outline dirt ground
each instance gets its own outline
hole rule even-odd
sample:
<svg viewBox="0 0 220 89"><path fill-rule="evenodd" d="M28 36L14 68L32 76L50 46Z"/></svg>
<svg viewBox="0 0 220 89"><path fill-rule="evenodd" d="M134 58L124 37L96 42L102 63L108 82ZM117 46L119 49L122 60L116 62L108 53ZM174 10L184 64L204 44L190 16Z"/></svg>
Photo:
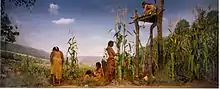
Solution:
<svg viewBox="0 0 220 89"><path fill-rule="evenodd" d="M192 83L188 83L180 85L171 84L165 83L167 84L163 83L165 84L160 84L144 85L138 86L133 84L129 84L117 85L112 84L105 86L97 86L94 88L218 88L218 85L216 84L210 83L206 81L193 81ZM86 86L82 87L74 85L63 84L62 86L55 86L53 87L64 88L87 88L85 87L89 88L91 87L84 85ZM93 88L92 86L91 88Z"/></svg>

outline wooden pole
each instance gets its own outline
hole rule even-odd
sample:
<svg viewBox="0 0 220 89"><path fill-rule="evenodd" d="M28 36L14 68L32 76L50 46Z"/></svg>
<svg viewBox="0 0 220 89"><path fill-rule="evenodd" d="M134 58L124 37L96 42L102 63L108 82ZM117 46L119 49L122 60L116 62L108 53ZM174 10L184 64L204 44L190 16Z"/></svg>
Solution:
<svg viewBox="0 0 220 89"><path fill-rule="evenodd" d="M138 20L136 19L138 16L137 11L135 8L134 15L135 15L134 18L135 20L134 21L136 32L136 49L135 62L136 66L135 71L135 77L138 77L139 75L139 69L138 71L139 65L139 42L140 44L139 39L139 27Z"/></svg>
<svg viewBox="0 0 220 89"><path fill-rule="evenodd" d="M151 76L152 73L152 67L153 53L153 27L151 25L150 32L150 59L148 59L148 71Z"/></svg>
<svg viewBox="0 0 220 89"><path fill-rule="evenodd" d="M157 29L158 37L157 36L158 44L158 60L159 68L162 69L163 67L163 49L162 34L162 27L163 15L163 11L161 13L157 15L157 25L158 31ZM164 0L160 0L160 9L158 10L163 10L164 5Z"/></svg>

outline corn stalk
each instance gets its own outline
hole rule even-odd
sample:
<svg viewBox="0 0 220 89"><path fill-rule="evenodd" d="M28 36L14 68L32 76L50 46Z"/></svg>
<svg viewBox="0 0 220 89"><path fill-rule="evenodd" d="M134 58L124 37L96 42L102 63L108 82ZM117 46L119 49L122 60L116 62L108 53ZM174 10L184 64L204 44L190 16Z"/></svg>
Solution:
<svg viewBox="0 0 220 89"><path fill-rule="evenodd" d="M127 75L127 71L128 71L127 65L129 57L128 53L126 51L126 47L128 47L127 43L128 45L127 37L128 35L132 35L132 33L127 29L126 24L126 20L127 10L129 9L126 8L122 10L122 23L121 24L123 28L123 39L122 48L122 52L121 57L122 55L122 61L121 61L123 73L122 76L123 76Z"/></svg>
<svg viewBox="0 0 220 89"><path fill-rule="evenodd" d="M78 77L80 75L76 75L80 73L77 73L79 68L78 69L78 64L77 51L77 47L75 37L74 35L72 38L70 38L68 42L69 46L67 51L67 55L65 63L65 68L64 73L65 71L64 75L65 74L64 76L69 78L69 77L74 78ZM71 57L68 57L68 53L70 56Z"/></svg>
<svg viewBox="0 0 220 89"><path fill-rule="evenodd" d="M116 57L117 69L117 73L120 81L121 79L122 81L122 75L123 77L122 70L124 70L124 68L122 68L124 64L124 60L126 59L126 50L125 52L127 41L126 36L127 38L128 34L132 35L131 32L128 31L126 27L126 25L125 16L127 11L126 10L128 9L125 9L125 10L121 12L121 8L118 8L118 11L116 13L116 21L115 28L108 31L111 32L112 30L116 30L114 31L116 32L113 37L115 37L116 41L115 41L117 49L117 53L120 53L120 55ZM120 14L122 14L123 18L124 18L123 21L120 21Z"/></svg>
<svg viewBox="0 0 220 89"><path fill-rule="evenodd" d="M115 15L116 19L115 23L116 21L114 29L109 30L108 32L112 32L110 31L115 30L115 33L113 37L115 37L116 42L115 40L115 42L117 50L117 53L120 53L121 51L121 47L123 40L123 35L121 34L122 28L122 26L119 20L119 13L117 10L116 15L116 17ZM120 81L121 79L122 74L121 69L121 55L120 55L115 58L116 60L116 65L117 69L116 73L118 76Z"/></svg>
<svg viewBox="0 0 220 89"><path fill-rule="evenodd" d="M171 46L170 53L171 57L169 58L171 58L168 62L170 73L169 71L170 74L169 75L172 81L173 79L174 81L174 65L175 61L174 60L175 55L174 52L175 54L176 44L176 37L175 32L170 31L172 30L172 24L171 22L168 29L171 33L171 37L170 37L172 48Z"/></svg>
<svg viewBox="0 0 220 89"><path fill-rule="evenodd" d="M132 50L134 47L134 42L130 41L126 46L128 50L127 49L128 55L127 54L128 60L128 68L129 74L127 74L131 76L130 77L130 78L128 76L129 80L131 78L131 81L135 80L134 79L134 72L135 74L134 69L134 57L133 50Z"/></svg>

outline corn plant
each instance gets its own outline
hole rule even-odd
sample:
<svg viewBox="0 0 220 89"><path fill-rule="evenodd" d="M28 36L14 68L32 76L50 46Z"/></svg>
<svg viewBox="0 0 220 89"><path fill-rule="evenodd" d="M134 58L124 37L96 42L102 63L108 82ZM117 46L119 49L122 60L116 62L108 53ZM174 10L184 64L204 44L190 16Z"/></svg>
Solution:
<svg viewBox="0 0 220 89"><path fill-rule="evenodd" d="M122 64L123 70L123 75L124 77L123 78L125 79L129 77L130 76L127 76L131 74L128 74L130 70L131 73L133 73L133 70L128 69L130 68L134 65L131 65L132 57L133 56L132 51L132 47L135 45L132 45L132 42L127 42L127 41L126 39L126 44L124 44L124 48L125 47L123 52L122 55L123 57L122 58L124 59L122 63L124 64Z"/></svg>
<svg viewBox="0 0 220 89"><path fill-rule="evenodd" d="M120 53L121 49L122 37L121 32L120 34L120 30L115 34L116 40L117 53ZM120 81L122 76L121 68L121 64L122 58L121 60L121 55L117 56L116 58L117 72L119 79ZM120 26L117 27L120 28Z"/></svg>
<svg viewBox="0 0 220 89"><path fill-rule="evenodd" d="M65 63L65 65L64 70L65 68L64 73L65 71L64 75L65 74L64 76L70 78L68 77L75 78L79 76L78 71L78 64L77 51L77 47L75 37L74 35L73 37L69 39L68 43L69 45L67 53L67 57ZM71 57L68 57L68 53L70 56Z"/></svg>
<svg viewBox="0 0 220 89"><path fill-rule="evenodd" d="M176 34L175 38L177 39L177 42L174 53L175 65L176 66L181 66L182 64L184 65L183 69L186 69L185 72L184 71L186 77L190 80L197 79L201 79L207 71L208 69L208 62L209 64L208 57L207 38L208 37L207 33L210 33L205 30L209 27L206 25L206 21L204 16L198 16L197 18L192 25L189 30L183 30L187 27L183 28L180 29L182 30L180 33ZM199 15L204 15L205 12L201 11ZM171 58L170 56L171 60L173 58L173 54ZM175 71L179 71L177 70L175 69ZM173 44L172 46L174 46Z"/></svg>
<svg viewBox="0 0 220 89"><path fill-rule="evenodd" d="M125 49L127 49L126 52L127 53L126 58L128 63L127 67L128 65L127 70L127 75L129 76L130 74L130 77L127 78L130 79L132 82L134 79L134 72L135 74L134 69L134 50L133 52L134 46L134 42L130 41L125 45Z"/></svg>
<svg viewBox="0 0 220 89"><path fill-rule="evenodd" d="M132 36L133 34L127 29L126 24L126 20L125 19L127 11L127 8L122 12L123 16L123 21L121 25L123 26L123 36L122 51L122 61L121 62L123 66L124 64L123 68L124 72L123 75L126 75L127 69L126 67L125 69L125 65L127 64L129 57L127 50L126 52L126 47L128 47L127 43L128 44L129 44L127 38L127 36L130 36L128 35Z"/></svg>
<svg viewBox="0 0 220 89"><path fill-rule="evenodd" d="M123 66L125 62L126 59L127 61L126 56L126 50L125 52L127 41L126 36L127 38L128 34L132 35L131 32L130 33L126 27L126 26L125 22L126 24L125 18L127 10L126 8L124 11L121 11L121 8L117 8L119 9L118 10L120 9L120 11L118 11L116 13L116 21L115 28L110 30L109 32L113 30L115 30L116 33L115 33L113 37L115 37L116 41L115 41L117 49L117 53L120 53L120 55L116 57L117 68L117 72L119 79L120 80L121 80L123 75L125 75L122 72L122 70L125 70ZM120 14L122 14L122 19L123 19L121 22Z"/></svg>
<svg viewBox="0 0 220 89"><path fill-rule="evenodd" d="M170 37L172 47L171 48L170 52L171 58L168 63L169 65L170 75L169 75L172 81L173 79L174 81L174 58L175 54L174 54L176 47L176 39L175 35L176 37L175 33L174 33L170 30L172 30L172 24L171 22L168 29L171 33L171 39Z"/></svg>
<svg viewBox="0 0 220 89"><path fill-rule="evenodd" d="M193 35L192 33L193 43L192 42L195 51L194 51L193 55L195 55L196 60L195 64L196 70L195 68L195 73L194 77L195 76L199 79L201 79L204 74L204 72L205 72L207 72L208 68L208 56L207 58L208 52L207 45L205 44L207 44L206 40L208 36L207 33L210 33L205 30L207 30L209 26L205 25L207 24L207 19L206 21L205 14L207 12L199 8L197 8L198 16L196 18L198 19L193 23L192 28L191 28L194 33ZM203 73L203 70L206 70L204 71Z"/></svg>

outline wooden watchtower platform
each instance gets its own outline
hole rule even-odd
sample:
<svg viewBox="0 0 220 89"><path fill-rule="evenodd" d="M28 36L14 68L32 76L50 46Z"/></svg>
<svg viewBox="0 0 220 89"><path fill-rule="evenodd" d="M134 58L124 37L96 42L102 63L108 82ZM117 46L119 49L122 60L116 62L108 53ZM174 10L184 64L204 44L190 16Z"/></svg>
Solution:
<svg viewBox="0 0 220 89"><path fill-rule="evenodd" d="M153 23L151 26L150 31L150 56L149 54L150 59L147 60L147 64L149 64L144 66L146 66L151 70L148 72L152 73L152 68L153 52L153 29L156 25L157 26L158 32L158 38L162 38L162 17L163 11L166 9L161 9L160 11L156 10L156 13L154 13L150 15L146 15L138 16L137 11L136 9L134 12L134 17L130 17L134 20L128 24L133 24L134 22L135 26L136 42L136 52L135 61L136 65L140 65L138 64L139 62L138 63L139 53L139 42L140 44L139 35L139 25L138 21L144 22ZM161 43L158 43L158 51L159 56L161 56L162 52L161 53L162 48L161 47ZM138 70L136 70L136 73L138 73ZM160 40L162 39L157 39ZM161 57L159 57L160 58L161 60ZM145 60L144 58L143 60Z"/></svg>

